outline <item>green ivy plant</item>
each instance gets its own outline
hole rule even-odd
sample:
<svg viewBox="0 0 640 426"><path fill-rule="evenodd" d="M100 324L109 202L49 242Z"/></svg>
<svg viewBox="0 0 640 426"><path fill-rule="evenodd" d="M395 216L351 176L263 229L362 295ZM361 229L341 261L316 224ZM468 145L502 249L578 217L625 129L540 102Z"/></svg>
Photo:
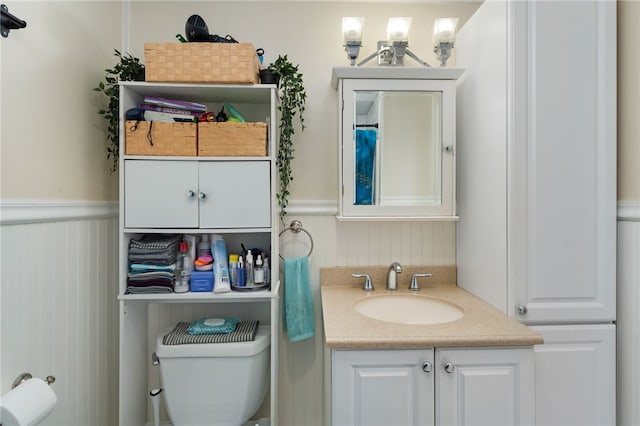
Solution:
<svg viewBox="0 0 640 426"><path fill-rule="evenodd" d="M104 81L100 81L98 85L93 90L104 94L108 99L108 104L106 109L99 109L98 114L103 116L107 123L107 135L108 145L106 150L107 154L107 158L112 160L112 165L110 170L114 172L118 170L119 150L119 122L120 118L119 107L119 81L128 81L139 80L144 70L144 66L139 59L129 54L123 54L114 48L115 56L120 59L113 68L105 70L106 74Z"/></svg>
<svg viewBox="0 0 640 426"><path fill-rule="evenodd" d="M289 187L293 179L290 161L294 159L293 134L295 134L294 119L297 116L302 132L305 128L303 115L305 110L306 92L303 82L303 75L299 70L299 66L291 63L286 55L281 55L268 67L279 77L278 88L278 94L279 102L278 109L280 113L279 128L279 139L276 164L279 172L279 190L276 195L280 209L280 217L286 216L286 209L288 205Z"/></svg>

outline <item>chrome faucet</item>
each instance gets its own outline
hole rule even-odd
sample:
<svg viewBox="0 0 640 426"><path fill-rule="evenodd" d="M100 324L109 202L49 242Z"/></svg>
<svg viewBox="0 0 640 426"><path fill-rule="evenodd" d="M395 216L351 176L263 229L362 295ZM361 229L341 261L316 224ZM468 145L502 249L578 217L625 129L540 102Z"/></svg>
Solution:
<svg viewBox="0 0 640 426"><path fill-rule="evenodd" d="M390 266L388 270L387 277L386 290L397 290L397 274L402 272L402 266L397 262L393 262Z"/></svg>

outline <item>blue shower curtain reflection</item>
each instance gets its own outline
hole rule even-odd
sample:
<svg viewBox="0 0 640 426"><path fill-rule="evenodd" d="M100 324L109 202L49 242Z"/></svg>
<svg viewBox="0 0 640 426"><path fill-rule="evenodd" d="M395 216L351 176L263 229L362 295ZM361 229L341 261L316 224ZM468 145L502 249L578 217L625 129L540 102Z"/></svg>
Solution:
<svg viewBox="0 0 640 426"><path fill-rule="evenodd" d="M373 205L375 201L374 189L376 148L377 133L377 129L356 129L355 134L356 141L355 164L355 170L355 205Z"/></svg>

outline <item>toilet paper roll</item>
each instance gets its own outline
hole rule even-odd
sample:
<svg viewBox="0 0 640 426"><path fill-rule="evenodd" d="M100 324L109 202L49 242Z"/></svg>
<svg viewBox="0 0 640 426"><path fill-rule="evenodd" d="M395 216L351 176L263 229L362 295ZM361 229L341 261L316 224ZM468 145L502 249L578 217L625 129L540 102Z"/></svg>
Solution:
<svg viewBox="0 0 640 426"><path fill-rule="evenodd" d="M16 426L37 425L51 413L57 402L57 398L52 388L44 380L37 378L31 378L21 384L8 392L0 398L0 423L4 426Z"/></svg>

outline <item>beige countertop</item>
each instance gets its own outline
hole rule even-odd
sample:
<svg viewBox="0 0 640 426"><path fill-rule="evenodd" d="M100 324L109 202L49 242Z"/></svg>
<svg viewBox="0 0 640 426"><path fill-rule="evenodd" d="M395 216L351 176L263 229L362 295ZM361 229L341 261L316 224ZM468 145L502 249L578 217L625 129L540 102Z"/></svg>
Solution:
<svg viewBox="0 0 640 426"><path fill-rule="evenodd" d="M516 346L529 346L543 343L542 337L536 332L506 315L477 297L455 285L455 267L410 267L403 267L403 273L399 275L398 290L394 291L385 290L386 267L334 267L321 269L321 292L325 339L328 347L335 348L364 348L368 349L389 348ZM397 324L368 318L354 310L354 304L364 298L388 295L409 295L442 299L459 306L464 310L464 316L457 320L441 324L423 325ZM411 275L418 272L429 272L433 274L432 278L421 278L421 291L415 292L407 290ZM351 278L351 273L363 273L370 273L375 289L371 292L362 291L362 279Z"/></svg>

